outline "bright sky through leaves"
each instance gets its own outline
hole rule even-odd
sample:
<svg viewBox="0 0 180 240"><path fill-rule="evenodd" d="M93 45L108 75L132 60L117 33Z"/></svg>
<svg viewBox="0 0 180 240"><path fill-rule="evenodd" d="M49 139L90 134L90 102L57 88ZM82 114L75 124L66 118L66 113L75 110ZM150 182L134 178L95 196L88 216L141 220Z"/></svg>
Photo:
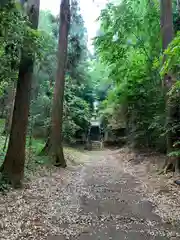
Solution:
<svg viewBox="0 0 180 240"><path fill-rule="evenodd" d="M80 0L80 5L82 14L85 22L85 26L87 27L89 40L89 47L91 44L91 40L95 35L98 28L98 24L96 23L96 19L97 19L100 13L100 11L105 5L107 1L108 0ZM41 9L46 9L50 10L53 14L57 15L59 12L60 4L60 0L54 0L50 1L46 0L41 0Z"/></svg>

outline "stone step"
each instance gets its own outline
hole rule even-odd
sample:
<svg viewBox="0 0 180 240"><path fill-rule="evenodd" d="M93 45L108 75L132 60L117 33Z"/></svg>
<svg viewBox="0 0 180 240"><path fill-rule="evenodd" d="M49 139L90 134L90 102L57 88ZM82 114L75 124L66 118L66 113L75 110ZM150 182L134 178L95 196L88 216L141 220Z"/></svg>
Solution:
<svg viewBox="0 0 180 240"><path fill-rule="evenodd" d="M92 144L92 148L95 149L99 149L103 148L103 143L99 141L93 141Z"/></svg>

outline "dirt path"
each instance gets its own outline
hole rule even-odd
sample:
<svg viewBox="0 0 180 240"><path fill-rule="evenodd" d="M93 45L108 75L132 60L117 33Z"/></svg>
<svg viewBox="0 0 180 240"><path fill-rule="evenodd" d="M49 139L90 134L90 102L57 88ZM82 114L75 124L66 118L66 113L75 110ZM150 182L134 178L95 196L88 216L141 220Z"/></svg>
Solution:
<svg viewBox="0 0 180 240"><path fill-rule="evenodd" d="M163 223L159 216L153 213L153 204L145 200L143 195L138 190L140 183L138 179L125 171L116 155L110 151L102 152L90 152L88 160L83 166L61 170L56 170L45 176L34 179L30 185L25 188L23 192L12 192L7 195L0 198L0 239L5 240L38 239L61 240L68 239L91 240L96 240L100 239L105 240L111 239L116 240L126 239L131 240L143 240L180 239L180 235L177 228L175 230L172 225Z"/></svg>

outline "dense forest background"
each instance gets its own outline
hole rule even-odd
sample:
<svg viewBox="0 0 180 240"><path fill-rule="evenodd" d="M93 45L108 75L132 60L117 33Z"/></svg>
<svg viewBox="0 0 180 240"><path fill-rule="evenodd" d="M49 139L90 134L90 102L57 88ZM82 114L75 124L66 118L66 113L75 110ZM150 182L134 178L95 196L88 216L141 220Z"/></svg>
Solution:
<svg viewBox="0 0 180 240"><path fill-rule="evenodd" d="M89 52L87 45L88 36L80 10L78 0L73 0L70 6L68 1L61 1L61 16L55 16L47 11L39 11L39 1L34 0L27 4L23 1L4 1L1 6L0 15L0 106L1 128L1 157L2 163L1 172L8 176L8 179L18 179L15 183L23 179L24 168L26 164L25 157L29 159L27 152L31 152L37 156L39 153L47 155L47 151L42 151L44 143L47 150L48 144L56 145L64 143L70 144L76 142L77 137L86 133L93 113L93 102L99 101L98 117L102 119L106 130L126 128L126 143L136 148L151 148L168 155L168 161L165 165L165 169L172 167L178 170L180 153L179 146L179 136L180 126L179 122L180 112L179 106L180 44L180 1L172 0L157 1L153 0L125 0L107 4L99 17L100 28L94 40L94 53ZM59 114L57 105L53 108L56 86L60 86L63 103L59 109L63 110L63 125L60 117L59 137L51 134L52 122L52 112ZM62 44L66 39L68 35L67 57L62 55ZM59 153L57 148L55 159L59 166L65 166L65 160L59 160ZM70 11L70 19L68 24L63 6ZM65 60L61 74L59 68L61 59ZM66 26L67 30L63 35L61 26ZM61 85L65 79L65 88ZM118 139L118 130L115 135Z"/></svg>

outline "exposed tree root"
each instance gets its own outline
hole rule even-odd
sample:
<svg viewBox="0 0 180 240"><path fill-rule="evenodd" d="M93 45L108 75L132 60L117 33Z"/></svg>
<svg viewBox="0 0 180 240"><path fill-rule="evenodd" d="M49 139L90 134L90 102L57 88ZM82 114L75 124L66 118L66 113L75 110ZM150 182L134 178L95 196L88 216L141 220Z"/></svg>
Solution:
<svg viewBox="0 0 180 240"><path fill-rule="evenodd" d="M45 144L45 145L39 154L39 156L44 156L51 155L52 157L54 166L59 167L65 168L67 165L64 157L63 148L61 145L58 150L58 151L54 153L53 149L52 151L52 146L51 141L49 136Z"/></svg>
<svg viewBox="0 0 180 240"><path fill-rule="evenodd" d="M177 173L175 174L179 174L180 172L180 159L176 157L167 157L164 164L162 171L159 172L159 176L161 174L167 174L168 171L171 171Z"/></svg>
<svg viewBox="0 0 180 240"><path fill-rule="evenodd" d="M66 161L64 155L63 148L62 144L57 148L59 149L55 149L55 152L52 148L50 151L50 154L52 154L53 160L53 162L54 166L59 167L66 168L67 166Z"/></svg>

